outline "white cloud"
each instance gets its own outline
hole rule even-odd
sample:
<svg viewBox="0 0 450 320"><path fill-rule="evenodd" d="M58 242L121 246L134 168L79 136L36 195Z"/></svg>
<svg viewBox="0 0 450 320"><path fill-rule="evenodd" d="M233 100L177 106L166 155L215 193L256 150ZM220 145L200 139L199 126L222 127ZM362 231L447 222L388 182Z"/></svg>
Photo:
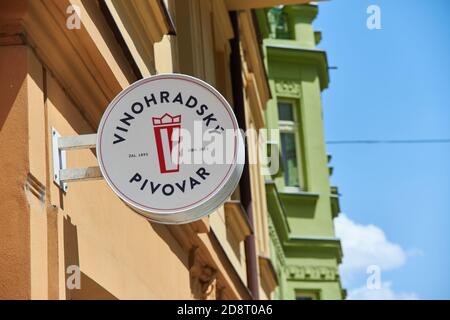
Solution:
<svg viewBox="0 0 450 320"><path fill-rule="evenodd" d="M341 214L335 221L336 234L341 240L344 255L341 270L345 276L353 272L365 272L368 266L372 265L376 265L380 267L382 271L390 270L398 268L403 265L406 261L407 254L403 248L397 244L393 243L386 239L385 233L379 227L372 225L364 225L358 224L348 218L345 214Z"/></svg>
<svg viewBox="0 0 450 320"><path fill-rule="evenodd" d="M348 218L345 214L341 214L335 221L336 234L341 240L344 255L343 262L340 269L344 278L350 279L357 275L365 275L367 282L363 286L348 290L348 294L347 299L354 300L409 300L418 299L417 295L412 292L395 292L392 288L392 283L387 281L382 282L383 271L396 269L404 265L408 257L424 255L422 251L417 249L406 251L400 245L390 242L382 229L374 225L363 225L355 222ZM376 281L376 269L367 268L370 266L377 266L381 272L378 279L379 283L376 289L368 287L369 283L373 284L374 278Z"/></svg>
<svg viewBox="0 0 450 320"><path fill-rule="evenodd" d="M397 293L393 291L392 287L390 282L384 282L381 284L381 288L377 289L369 289L365 286L351 290L348 293L347 299L350 300L417 300L418 296L412 292L403 292Z"/></svg>

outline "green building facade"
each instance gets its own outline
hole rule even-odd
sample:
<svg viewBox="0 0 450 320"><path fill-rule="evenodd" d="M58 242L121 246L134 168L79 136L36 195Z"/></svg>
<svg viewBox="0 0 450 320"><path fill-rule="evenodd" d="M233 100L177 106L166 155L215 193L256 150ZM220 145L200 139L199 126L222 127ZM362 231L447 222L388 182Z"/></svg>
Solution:
<svg viewBox="0 0 450 320"><path fill-rule="evenodd" d="M272 257L278 278L279 286L275 294L275 299L345 299L345 291L341 285L338 268L342 258L341 242L335 237L333 220L339 213L339 202L337 188L330 186L330 177L332 170L329 166L330 157L326 152L323 123L321 97L321 92L328 87L329 79L327 57L325 52L316 48L321 38L321 33L313 30L312 23L318 13L318 5L294 5L256 11L263 41L263 48L272 97L267 106L266 113L266 121L268 129L280 129L277 137L280 156L280 169L278 174L266 180L266 184Z"/></svg>

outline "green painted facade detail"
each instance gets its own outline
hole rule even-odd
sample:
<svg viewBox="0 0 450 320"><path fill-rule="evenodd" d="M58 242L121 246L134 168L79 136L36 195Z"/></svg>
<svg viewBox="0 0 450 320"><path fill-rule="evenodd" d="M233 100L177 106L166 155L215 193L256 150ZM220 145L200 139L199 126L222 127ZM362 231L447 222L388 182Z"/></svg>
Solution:
<svg viewBox="0 0 450 320"><path fill-rule="evenodd" d="M333 220L340 212L338 192L337 187L330 187L330 176L333 169L328 167L331 157L326 154L322 114L321 93L329 84L327 56L325 52L315 47L322 37L321 33L313 30L312 23L318 13L318 7L314 5L294 5L257 11L256 13L263 38L263 48L272 97L267 106L266 113L266 121L268 129L279 129L278 141L281 163L281 172L266 182L266 188L269 216L269 228L274 267L278 276L279 286L274 294L276 299L345 299L345 291L341 285L338 269L342 259L341 242L335 237Z"/></svg>

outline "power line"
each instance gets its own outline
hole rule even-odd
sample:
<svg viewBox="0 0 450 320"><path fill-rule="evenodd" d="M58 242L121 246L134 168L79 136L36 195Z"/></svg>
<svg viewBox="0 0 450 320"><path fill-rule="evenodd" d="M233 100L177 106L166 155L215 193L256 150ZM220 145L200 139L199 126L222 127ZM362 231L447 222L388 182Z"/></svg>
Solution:
<svg viewBox="0 0 450 320"><path fill-rule="evenodd" d="M450 143L450 138L448 139L417 139L395 140L340 140L328 141L325 143L330 144L431 144L446 143Z"/></svg>

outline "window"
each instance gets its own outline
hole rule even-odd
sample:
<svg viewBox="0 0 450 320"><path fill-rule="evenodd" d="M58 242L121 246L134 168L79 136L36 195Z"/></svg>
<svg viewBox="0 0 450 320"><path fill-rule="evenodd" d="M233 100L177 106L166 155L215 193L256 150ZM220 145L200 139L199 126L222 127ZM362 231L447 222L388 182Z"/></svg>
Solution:
<svg viewBox="0 0 450 320"><path fill-rule="evenodd" d="M299 148L300 144L299 133L299 129L297 121L297 117L295 107L295 103L292 101L278 101L278 113L280 133L280 138L282 158L284 173L284 180L286 189L292 188L299 189L303 189L302 172L300 164Z"/></svg>
<svg viewBox="0 0 450 320"><path fill-rule="evenodd" d="M280 135L281 141L282 157L283 161L284 173L285 186L296 187L300 187L299 183L298 170L298 163L296 153L296 144L295 133L289 132L281 132Z"/></svg>
<svg viewBox="0 0 450 320"><path fill-rule="evenodd" d="M295 293L297 294L296 295L295 299L298 300L317 300L319 299L319 295L318 292L312 291L299 291Z"/></svg>
<svg viewBox="0 0 450 320"><path fill-rule="evenodd" d="M294 111L294 109L292 103L288 102L279 102L278 104L278 108L279 120L282 121L288 121L295 122Z"/></svg>
<svg viewBox="0 0 450 320"><path fill-rule="evenodd" d="M288 25L288 21L286 13L284 12L282 8L274 7L268 11L268 20L271 26L271 30L270 37L280 39L291 39Z"/></svg>

